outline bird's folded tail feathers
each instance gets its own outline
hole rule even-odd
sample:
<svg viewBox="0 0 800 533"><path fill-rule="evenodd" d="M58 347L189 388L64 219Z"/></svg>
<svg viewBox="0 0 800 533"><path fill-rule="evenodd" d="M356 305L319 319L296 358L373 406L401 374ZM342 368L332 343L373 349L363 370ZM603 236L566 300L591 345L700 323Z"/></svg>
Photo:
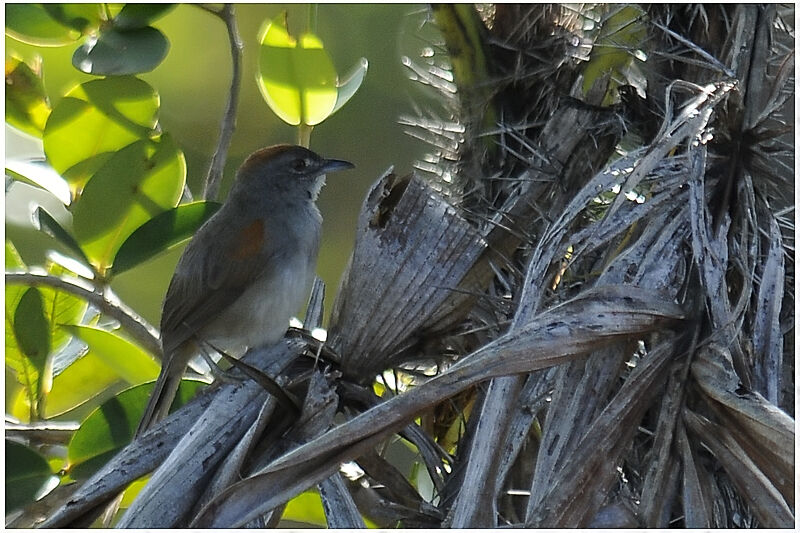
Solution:
<svg viewBox="0 0 800 533"><path fill-rule="evenodd" d="M136 430L135 437L139 436L161 420L165 419L176 395L181 379L181 375L170 371L170 363L165 361L161 372L158 377L144 413Z"/></svg>

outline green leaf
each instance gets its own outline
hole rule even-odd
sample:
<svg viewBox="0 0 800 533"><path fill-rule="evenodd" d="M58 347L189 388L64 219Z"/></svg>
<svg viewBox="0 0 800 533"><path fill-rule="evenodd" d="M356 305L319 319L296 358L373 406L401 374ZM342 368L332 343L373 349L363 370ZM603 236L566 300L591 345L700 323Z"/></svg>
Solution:
<svg viewBox="0 0 800 533"><path fill-rule="evenodd" d="M5 491L6 495L5 504L6 514L14 510L33 502L37 496L54 476L46 459L35 451L19 443L6 439L5 444Z"/></svg>
<svg viewBox="0 0 800 533"><path fill-rule="evenodd" d="M5 98L6 122L16 128L36 137L41 138L45 123L50 113L49 103L44 88L41 75L41 64L31 67L20 59L14 57L6 59L5 70Z"/></svg>
<svg viewBox="0 0 800 533"><path fill-rule="evenodd" d="M40 394L48 394L51 389L52 375L52 357L30 355L33 350L55 354L69 342L71 335L61 327L62 323L77 322L82 318L88 306L87 302L66 292L44 287L40 288L31 288L19 285L7 285L5 298L6 306L6 365L15 372L17 379L25 391L25 398L29 407L38 407ZM7 240L6 245L6 269L17 269L23 267L13 246ZM48 273L58 276L64 273L64 268L51 263L48 267ZM40 383L41 375L46 379ZM33 343L33 349L28 346Z"/></svg>
<svg viewBox="0 0 800 533"><path fill-rule="evenodd" d="M260 49L258 82L262 95L269 106L282 120L292 125L304 124L312 126L318 124L330 116L335 106L337 98L337 75L330 57L319 38L311 33L303 33L298 41L289 36L285 11L265 25L260 34Z"/></svg>
<svg viewBox="0 0 800 533"><path fill-rule="evenodd" d="M325 527L327 523L321 499L317 491L308 491L300 494L292 499L287 503L280 520L287 520L316 526Z"/></svg>
<svg viewBox="0 0 800 533"><path fill-rule="evenodd" d="M603 105L611 104L610 96L619 84L617 80L626 79L625 70L633 61L637 53L644 44L647 34L647 30L643 20L644 14L642 8L635 6L626 6L608 5L607 8L613 12L602 20L599 35L595 38L589 62L584 67L583 92L587 93L597 79L605 75L610 75L611 82Z"/></svg>
<svg viewBox="0 0 800 533"><path fill-rule="evenodd" d="M63 327L89 345L91 352L126 382L135 385L155 379L158 375L160 367L158 362L145 350L115 333L89 326L65 325Z"/></svg>
<svg viewBox="0 0 800 533"><path fill-rule="evenodd" d="M46 211L41 206L36 208L33 214L32 219L34 226L39 230L53 238L70 249L76 258L88 266L89 261L73 236L66 230Z"/></svg>
<svg viewBox="0 0 800 533"><path fill-rule="evenodd" d="M65 205L69 205L71 201L69 187L66 181L43 160L17 161L19 160L6 160L6 175L12 179L45 190L49 192Z"/></svg>
<svg viewBox="0 0 800 533"><path fill-rule="evenodd" d="M47 320L44 314L44 303L41 292L36 287L29 287L22 296L15 311L13 329L19 348L34 364L40 373L44 368L46 359L51 350L51 338Z"/></svg>
<svg viewBox="0 0 800 533"><path fill-rule="evenodd" d="M60 46L74 42L80 37L80 33L60 23L51 16L42 4L7 3L5 6L6 34L19 41L38 46Z"/></svg>
<svg viewBox="0 0 800 533"><path fill-rule="evenodd" d="M5 302L5 360L7 368L12 370L17 380L22 386L22 393L28 401L28 406L35 404L36 392L38 388L38 378L39 374L32 362L23 354L19 347L14 331L14 317L21 298L28 288L22 285L6 285L4 298ZM5 264L6 270L17 270L24 269L25 265L11 241L5 240ZM30 407L26 414L30 418Z"/></svg>
<svg viewBox="0 0 800 533"><path fill-rule="evenodd" d="M65 324L77 323L82 319L88 307L88 302L70 293L42 286L39 290L42 295L45 313L52 342L52 352L56 353L65 347L73 336L61 326ZM48 263L47 268L49 274L56 276L62 276L67 272L66 267L53 263Z"/></svg>
<svg viewBox="0 0 800 533"><path fill-rule="evenodd" d="M77 3L70 4L42 4L45 11L54 19L64 25L85 34L99 26L101 21L101 4Z"/></svg>
<svg viewBox="0 0 800 533"><path fill-rule="evenodd" d="M129 389L107 401L89 415L75 434L68 445L69 474L76 479L85 479L102 467L106 462L131 441L153 387L154 383L147 383ZM183 379L171 410L176 409L190 400L205 383Z"/></svg>
<svg viewBox="0 0 800 533"><path fill-rule="evenodd" d="M47 320L44 313L44 301L38 288L30 287L23 293L16 306L10 327L14 341L11 347L6 349L6 364L16 372L18 381L23 385L31 410L31 418L42 417L42 405L40 400L49 389L52 382L52 364L47 364L53 360L49 356L52 342ZM6 337L8 338L9 323L7 325Z"/></svg>
<svg viewBox="0 0 800 533"><path fill-rule="evenodd" d="M69 182L73 192L79 192L89 178L113 153L134 142L154 136L159 104L159 99L153 88L145 82L129 75L86 82L74 88L55 106L46 123L43 138L44 149L51 166Z"/></svg>
<svg viewBox="0 0 800 533"><path fill-rule="evenodd" d="M116 275L135 267L191 237L205 221L209 219L222 205L216 202L194 202L176 207L160 214L146 222L132 233L121 246L114 259L111 270L111 275Z"/></svg>
<svg viewBox="0 0 800 533"><path fill-rule="evenodd" d="M35 390L34 384L38 378L38 374L27 358L23 354L18 345L14 330L14 317L20 301L27 288L21 285L6 285L5 290L5 357L6 365L16 372L18 382L28 390ZM25 265L11 241L5 240L5 264L6 270L13 270L24 269Z"/></svg>
<svg viewBox="0 0 800 533"><path fill-rule="evenodd" d="M85 73L96 75L125 75L149 72L159 65L166 55L169 45L165 36L158 29L147 27L123 31L112 28L103 32L95 39L91 38L76 50L72 58L72 62L75 67Z"/></svg>
<svg viewBox="0 0 800 533"><path fill-rule="evenodd" d="M5 242L5 266L6 270L24 269L25 265L16 248L10 240L6 239ZM11 286L6 286L6 290L10 290Z"/></svg>
<svg viewBox="0 0 800 533"><path fill-rule="evenodd" d="M174 8L175 4L162 4L150 3L148 4L125 4L121 11L113 20L113 24L117 29L124 30L136 29L146 27L152 22L162 17L169 11Z"/></svg>
<svg viewBox="0 0 800 533"><path fill-rule="evenodd" d="M45 416L49 418L57 416L74 409L95 398L106 390L112 385L120 380L119 374L107 364L94 351L89 350L86 354L78 358L60 373L53 378L53 384L45 406Z"/></svg>
<svg viewBox="0 0 800 533"><path fill-rule="evenodd" d="M102 273L108 268L123 242L141 225L160 213L177 205L182 193L186 176L186 165L183 155L170 136L164 134L159 141L138 141L118 151L98 170L87 184L79 201L75 202L73 209L73 223L74 233L80 245L95 267Z"/></svg>
<svg viewBox="0 0 800 533"><path fill-rule="evenodd" d="M362 57L359 61L347 75L344 81L337 84L337 99L331 114L337 111L350 100L360 87L366 75L368 68L368 60Z"/></svg>

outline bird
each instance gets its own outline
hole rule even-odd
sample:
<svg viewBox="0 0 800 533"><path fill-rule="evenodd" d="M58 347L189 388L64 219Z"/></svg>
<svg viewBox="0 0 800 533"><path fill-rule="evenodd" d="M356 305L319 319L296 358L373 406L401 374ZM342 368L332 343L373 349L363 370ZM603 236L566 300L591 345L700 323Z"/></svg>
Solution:
<svg viewBox="0 0 800 533"><path fill-rule="evenodd" d="M251 154L237 170L234 183L223 205L201 226L180 257L164 298L160 326L163 357L161 370L136 432L137 437L167 415L189 360L208 345L235 357L241 356L248 348L267 346L277 343L287 331L290 319L304 301L314 277L321 236L322 215L315 203L328 173L355 167L348 161L324 158L303 146L281 144L259 149Z"/></svg>

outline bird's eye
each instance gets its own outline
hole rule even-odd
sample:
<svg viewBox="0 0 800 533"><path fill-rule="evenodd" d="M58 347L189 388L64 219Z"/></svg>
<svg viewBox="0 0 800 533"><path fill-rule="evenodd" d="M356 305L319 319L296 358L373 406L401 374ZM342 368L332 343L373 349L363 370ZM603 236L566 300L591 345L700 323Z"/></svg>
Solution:
<svg viewBox="0 0 800 533"><path fill-rule="evenodd" d="M297 158L292 163L292 167L296 172L301 172L307 169L310 165L311 161L307 159L303 159Z"/></svg>

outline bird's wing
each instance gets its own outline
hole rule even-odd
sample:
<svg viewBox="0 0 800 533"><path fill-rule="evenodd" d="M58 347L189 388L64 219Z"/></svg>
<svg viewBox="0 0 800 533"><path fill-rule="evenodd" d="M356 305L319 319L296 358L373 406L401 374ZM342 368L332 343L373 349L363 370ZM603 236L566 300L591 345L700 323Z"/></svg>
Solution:
<svg viewBox="0 0 800 533"><path fill-rule="evenodd" d="M253 281L268 270L270 262L270 252L264 241L268 238L261 218L244 226L227 227L223 224L215 224L201 230L206 230L201 241L199 233L187 247L180 259L165 298L161 322L161 333L164 352L169 353L191 337L209 323L235 301ZM199 246L200 241L206 246Z"/></svg>

